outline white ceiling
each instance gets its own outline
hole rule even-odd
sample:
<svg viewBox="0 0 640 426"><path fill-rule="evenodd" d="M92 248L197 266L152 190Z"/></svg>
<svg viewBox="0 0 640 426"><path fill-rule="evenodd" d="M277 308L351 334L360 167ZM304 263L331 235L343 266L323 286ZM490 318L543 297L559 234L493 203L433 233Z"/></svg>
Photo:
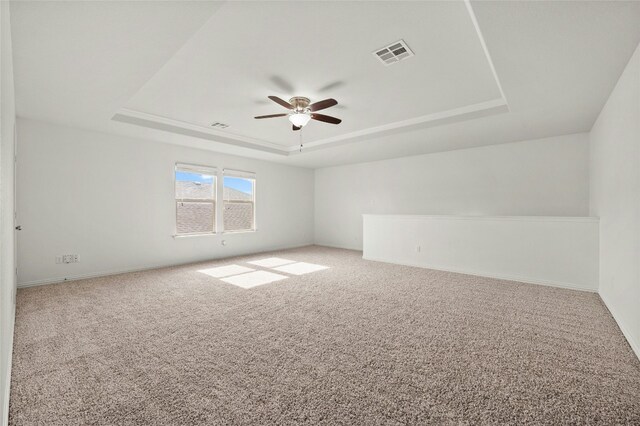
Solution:
<svg viewBox="0 0 640 426"><path fill-rule="evenodd" d="M252 116L287 112L284 108L267 99L267 95L275 95L287 100L295 95L309 97L313 102L334 96L343 108L334 108L322 112L344 118L339 126L313 122L303 130L305 141L311 142L387 124L499 99L501 96L465 4L461 2L394 2L344 3L266 2L258 7L251 2L226 3L127 104L125 108L206 127L216 120L230 125L224 133L245 136L284 146L299 145L298 134L293 132L287 118L256 120ZM417 56L387 67L372 55L372 51L396 41L401 35ZM238 17L250 25L238 26Z"/></svg>
<svg viewBox="0 0 640 426"><path fill-rule="evenodd" d="M11 5L11 17L16 93L16 108L19 116L92 128L110 121L114 113L126 103L176 52L210 16L219 4L204 2L77 2L73 1L49 2L13 1Z"/></svg>
<svg viewBox="0 0 640 426"><path fill-rule="evenodd" d="M11 6L17 108L19 116L303 166L319 167L500 143L589 130L640 39L640 2L474 2L470 5L464 2L152 2L14 2ZM288 99L295 95L307 96L314 101L333 96L341 104L321 112L344 119L338 126L313 121L302 131L304 150L296 150L300 140L285 118L254 120L252 116L286 111L266 98L268 94ZM403 38L417 56L385 68L370 52ZM215 131L208 126L213 121L228 123L229 129Z"/></svg>

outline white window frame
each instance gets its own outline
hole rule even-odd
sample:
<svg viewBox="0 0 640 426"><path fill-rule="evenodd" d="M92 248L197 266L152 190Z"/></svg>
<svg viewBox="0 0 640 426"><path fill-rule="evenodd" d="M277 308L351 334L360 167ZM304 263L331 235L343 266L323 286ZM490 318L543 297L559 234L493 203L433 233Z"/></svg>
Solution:
<svg viewBox="0 0 640 426"><path fill-rule="evenodd" d="M173 188L174 218L174 237L187 237L213 235L220 233L221 218L219 214L221 210L219 205L223 204L219 202L220 198L219 189L222 185L219 185L219 177L217 167L187 163L176 162L174 166L173 175L174 184ZM214 230L202 232L178 233L177 225L178 221L178 199L175 195L177 182L176 175L177 171L191 172L214 176L214 187L213 191L214 195Z"/></svg>
<svg viewBox="0 0 640 426"><path fill-rule="evenodd" d="M238 233L246 233L257 232L258 228L257 223L257 202L256 204L257 180L256 173L248 171L231 169L223 169L221 184L219 185L219 195L222 202L220 202L221 215L219 217L221 228L219 228L223 234ZM228 230L224 229L224 205L225 201L224 196L224 178L226 177L243 178L252 180L252 193L253 215L253 224L252 229L240 230ZM218 214L216 218L218 221Z"/></svg>

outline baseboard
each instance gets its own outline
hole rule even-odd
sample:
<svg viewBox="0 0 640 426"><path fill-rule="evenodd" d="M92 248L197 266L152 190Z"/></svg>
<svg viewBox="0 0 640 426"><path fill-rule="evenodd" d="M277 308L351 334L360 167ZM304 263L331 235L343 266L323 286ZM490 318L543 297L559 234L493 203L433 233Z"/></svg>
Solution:
<svg viewBox="0 0 640 426"><path fill-rule="evenodd" d="M122 269L105 271L101 271L85 274L72 275L62 278L58 277L24 282L18 283L17 288L25 288L53 284L57 284L87 279L111 276L129 273L149 271L149 270L165 268L185 266L205 262L229 259L237 257L253 255L258 255L265 253L276 251L293 249L311 246L313 243L299 244L301 245L286 246L266 249L260 251L241 254L235 254L227 256L177 263L167 263L151 265L147 265L129 269Z"/></svg>
<svg viewBox="0 0 640 426"><path fill-rule="evenodd" d="M496 279L526 283L573 290L584 291L593 293L597 293L599 290L570 283L560 282L548 280L542 280L524 276L493 274L483 271L479 271L464 269L455 269L445 268L435 265L427 265L401 261L391 261L384 259L380 259L363 256L363 259L373 261L396 264L427 269L439 270L440 271L464 274Z"/></svg>
<svg viewBox="0 0 640 426"><path fill-rule="evenodd" d="M341 245L326 243L316 242L314 245L325 247L342 249L358 251L362 252L363 251L362 247L358 247L345 245Z"/></svg>
<svg viewBox="0 0 640 426"><path fill-rule="evenodd" d="M625 325L621 318L612 307L612 305L603 294L599 291L599 295L604 304L607 308L623 334L630 346L633 351L640 361L640 342L636 341L632 335L629 330Z"/></svg>
<svg viewBox="0 0 640 426"><path fill-rule="evenodd" d="M13 313L11 316L11 324L10 328L11 332L9 338L9 348L7 364L6 376L6 380L4 384L4 388L2 391L3 398L2 403L2 426L8 426L9 416L10 391L11 387L11 376L12 364L13 344L14 335L15 319L15 304L13 307Z"/></svg>

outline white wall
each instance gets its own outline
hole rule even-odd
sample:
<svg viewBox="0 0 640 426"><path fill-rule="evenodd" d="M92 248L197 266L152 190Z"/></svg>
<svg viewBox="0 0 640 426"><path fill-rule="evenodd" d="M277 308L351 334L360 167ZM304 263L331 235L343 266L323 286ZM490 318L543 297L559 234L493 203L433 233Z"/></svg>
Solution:
<svg viewBox="0 0 640 426"><path fill-rule="evenodd" d="M640 47L638 47L592 129L590 136L591 148L591 214L601 217L600 251L600 294L636 352L640 358Z"/></svg>
<svg viewBox="0 0 640 426"><path fill-rule="evenodd" d="M0 3L0 45L1 49L0 66L1 81L0 86L0 238L0 424L6 424L8 420L9 391L15 306L15 278L14 225L13 219L14 205L14 132L15 114L14 91L9 2L4 1Z"/></svg>
<svg viewBox="0 0 640 426"><path fill-rule="evenodd" d="M319 244L357 249L362 249L362 214L492 215L509 216L584 216L588 215L588 166L589 146L587 134L574 134L543 139L357 164L319 169L315 173L315 241Z"/></svg>
<svg viewBox="0 0 640 426"><path fill-rule="evenodd" d="M376 215L364 215L364 259L374 260L489 277L592 291L598 291L598 219L585 217L513 216L480 216Z"/></svg>
<svg viewBox="0 0 640 426"><path fill-rule="evenodd" d="M18 221L23 226L18 243L18 285L26 285L78 277L175 264L247 253L313 244L313 171L266 162L144 140L131 139L28 120L18 119ZM172 238L175 227L174 183L174 162L194 163L257 172L257 232L192 237ZM55 264L55 256L65 253L79 254L80 262L76 264ZM227 246L221 246L221 239L226 240Z"/></svg>

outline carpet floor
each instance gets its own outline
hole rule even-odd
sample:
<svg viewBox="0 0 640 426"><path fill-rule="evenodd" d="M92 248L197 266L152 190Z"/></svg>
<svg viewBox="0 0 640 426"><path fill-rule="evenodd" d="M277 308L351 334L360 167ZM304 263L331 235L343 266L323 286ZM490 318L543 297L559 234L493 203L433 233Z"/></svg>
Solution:
<svg viewBox="0 0 640 426"><path fill-rule="evenodd" d="M226 425L343 424L348 425L449 424L640 424L640 364L597 294L375 262L363 260L359 252L314 246L298 249L24 289L18 291L10 406L10 425ZM233 264L261 271L255 279L274 273L287 278L247 289L197 271ZM330 267L299 275L303 269L290 268L291 273L246 262L271 256Z"/></svg>

